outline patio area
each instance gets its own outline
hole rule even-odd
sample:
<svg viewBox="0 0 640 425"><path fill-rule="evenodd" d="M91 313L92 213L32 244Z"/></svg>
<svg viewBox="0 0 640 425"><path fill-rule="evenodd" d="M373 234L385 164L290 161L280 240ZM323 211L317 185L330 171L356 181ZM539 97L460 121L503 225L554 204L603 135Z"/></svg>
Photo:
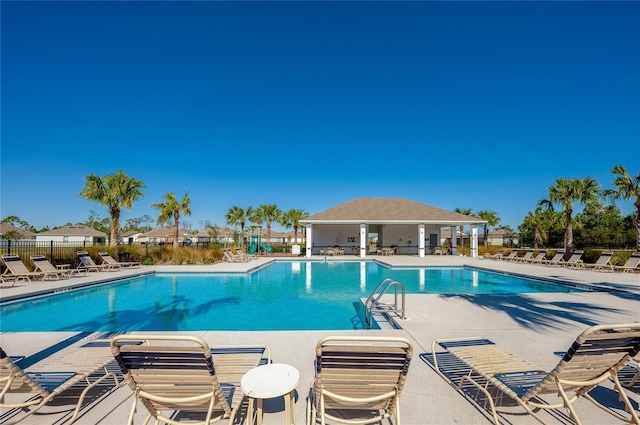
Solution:
<svg viewBox="0 0 640 425"><path fill-rule="evenodd" d="M428 360L432 341L439 338L482 336L548 370L560 361L557 353L567 350L578 334L591 325L603 323L624 323L640 321L640 274L607 273L585 270L512 263L485 259L453 256L425 256L390 255L370 259L394 266L459 266L466 265L511 273L561 280L587 286L592 285L607 288L608 292L587 292L502 295L407 295L407 319L401 322L403 330L340 331L180 332L201 337L211 345L264 343L271 347L273 362L291 364L300 372L295 405L296 424L304 423L307 396L314 374L315 345L323 336L367 333L407 337L414 345L414 355L401 398L401 418L404 425L435 424L491 424L490 416L483 406L470 401L434 372L428 361L422 360L421 353ZM245 263L220 263L204 266L152 266L114 272L92 273L85 277L18 285L0 291L2 300L51 288L61 289L70 285L88 284L97 280L151 272L155 270L170 271L247 271L275 259L268 257ZM131 407L132 391L125 386L108 393L95 392L85 403L75 424L125 424ZM37 356L41 351L76 335L72 333L4 333L0 334L2 348L10 355ZM61 424L71 417L75 401L62 399L42 408L39 413L24 420L23 424ZM576 409L585 424L615 423L610 416L600 410L586 400L576 402ZM519 406L500 407L500 422L506 424L538 424ZM284 424L284 401L280 398L265 401L264 425ZM611 384L607 383L591 393L600 401L616 410L621 406ZM572 423L564 412L542 413L550 423ZM640 397L637 387L626 392L637 410ZM326 261L361 260L354 256L327 257ZM142 423L147 412L140 404L135 423ZM6 412L2 411L0 423L8 422ZM70 345L82 345L87 339L82 339ZM322 257L314 256L311 260L324 261ZM293 260L309 261L297 257Z"/></svg>

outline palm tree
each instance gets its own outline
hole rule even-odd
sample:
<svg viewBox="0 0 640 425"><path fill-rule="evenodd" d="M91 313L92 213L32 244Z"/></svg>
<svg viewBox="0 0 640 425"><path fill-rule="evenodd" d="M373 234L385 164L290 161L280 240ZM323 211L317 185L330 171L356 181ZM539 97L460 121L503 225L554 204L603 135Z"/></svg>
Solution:
<svg viewBox="0 0 640 425"><path fill-rule="evenodd" d="M471 215L472 213L472 209L457 208L456 207L454 211L460 214L467 215ZM464 225L460 225L459 227L460 231L460 237L461 241L459 245L461 247L463 247L464 243ZM456 236L452 234L451 238L452 240Z"/></svg>
<svg viewBox="0 0 640 425"><path fill-rule="evenodd" d="M293 227L294 229L294 244L297 244L298 239L297 237L298 229L300 225L300 220L301 220L309 216L307 212L300 209L291 209L282 214L280 224L286 228Z"/></svg>
<svg viewBox="0 0 640 425"><path fill-rule="evenodd" d="M546 229L550 229L556 221L555 213L552 211L543 209L540 205L533 212L529 212L519 227L521 235L529 230L533 230L534 236L534 249L538 249L548 239L548 235Z"/></svg>
<svg viewBox="0 0 640 425"><path fill-rule="evenodd" d="M231 226L241 226L241 234L244 243L245 227L246 221L252 217L253 213L253 208L249 207L245 210L240 207L236 206L232 206L227 212L225 216L226 223Z"/></svg>
<svg viewBox="0 0 640 425"><path fill-rule="evenodd" d="M258 207L253 216L253 219L260 221L257 223L266 222L267 228L267 241L271 240L270 235L272 222L281 222L282 211L274 204L263 204Z"/></svg>
<svg viewBox="0 0 640 425"><path fill-rule="evenodd" d="M617 176L613 183L615 190L606 190L604 195L614 199L622 199L626 201L634 199L634 205L636 208L636 220L635 224L636 230L636 251L640 251L640 173L634 177L631 176L622 165L615 165L611 172Z"/></svg>
<svg viewBox="0 0 640 425"><path fill-rule="evenodd" d="M589 207L598 204L601 191L600 187L597 181L589 176L585 178L557 178L555 185L549 186L549 198L540 201L538 206L545 206L553 211L553 205L557 204L562 207L565 217L564 248L569 256L573 251L573 232L572 217L575 201Z"/></svg>
<svg viewBox="0 0 640 425"><path fill-rule="evenodd" d="M120 215L122 207L131 209L133 202L144 197L141 189L145 188L145 184L134 178L128 176L121 170L113 174L107 175L102 178L94 174L86 175L84 189L78 194L82 197L108 207L111 218L110 233L110 247L117 247L120 226Z"/></svg>
<svg viewBox="0 0 640 425"><path fill-rule="evenodd" d="M477 216L483 220L488 222L483 224L484 242L484 248L487 249L488 247L488 226L494 228L499 225L500 219L495 211L490 211L486 210L482 210L477 213Z"/></svg>
<svg viewBox="0 0 640 425"><path fill-rule="evenodd" d="M186 216L191 215L190 205L191 201L188 196L188 192L186 192L183 198L179 203L173 192L167 192L164 196L164 202L154 203L150 206L159 209L160 213L156 222L159 224L165 223L172 218L174 219L174 229L173 248L178 247L179 225L179 221L180 215Z"/></svg>

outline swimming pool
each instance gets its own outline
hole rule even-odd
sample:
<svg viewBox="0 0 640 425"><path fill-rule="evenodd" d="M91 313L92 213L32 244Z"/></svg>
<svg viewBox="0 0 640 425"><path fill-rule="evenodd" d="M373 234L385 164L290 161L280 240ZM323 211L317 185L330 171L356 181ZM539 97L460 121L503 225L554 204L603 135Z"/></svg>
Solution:
<svg viewBox="0 0 640 425"><path fill-rule="evenodd" d="M342 330L363 328L361 299L368 297L382 279L389 277L404 283L407 294L494 294L548 292L569 292L578 290L567 286L468 268L389 268L373 261L351 262L276 262L253 273L175 274L161 273L7 304L0 306L1 331L135 331L242 330Z"/></svg>

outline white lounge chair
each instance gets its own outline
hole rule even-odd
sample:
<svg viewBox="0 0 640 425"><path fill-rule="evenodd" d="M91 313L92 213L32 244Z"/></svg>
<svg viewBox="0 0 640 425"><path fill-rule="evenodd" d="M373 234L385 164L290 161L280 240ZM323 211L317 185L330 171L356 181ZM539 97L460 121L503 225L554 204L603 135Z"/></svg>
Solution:
<svg viewBox="0 0 640 425"><path fill-rule="evenodd" d="M638 270L638 266L640 265L640 252L634 252L630 257L623 266L614 266L614 270L617 271L628 272L633 273Z"/></svg>
<svg viewBox="0 0 640 425"><path fill-rule="evenodd" d="M504 251L505 250L501 250L496 253L492 255L486 255L486 258L494 260L499 260L502 258Z"/></svg>
<svg viewBox="0 0 640 425"><path fill-rule="evenodd" d="M546 265L554 267L559 265L562 263L565 252L565 250L558 250L551 259L547 260L543 260L539 263L545 265Z"/></svg>
<svg viewBox="0 0 640 425"><path fill-rule="evenodd" d="M61 278L68 278L74 275L74 274L78 275L84 271L86 276L86 270L73 269L69 268L71 265L66 265L63 267L60 266L56 267L50 262L46 256L42 255L31 255L30 258L36 268L37 269L44 273L50 274L54 274Z"/></svg>
<svg viewBox="0 0 640 425"><path fill-rule="evenodd" d="M437 346L444 348L447 352L470 368L470 373L463 373L460 382L456 385L459 392L467 381L484 394L496 425L500 424L494 398L503 395L516 402L541 423L546 423L537 413L537 409L567 409L573 421L577 424L581 423L573 404L582 397L587 399L612 416L627 423L640 424L640 419L624 390L618 378L618 372L629 363L640 351L640 323L593 326L581 333L554 369L548 373L527 360L505 350L489 340L477 337L435 340L432 344L432 352L435 369L446 380L450 380L441 368L436 351ZM630 417L626 417L604 406L594 399L589 393L601 383L611 379ZM541 400L540 396L556 397L554 401ZM489 392L488 386L497 388L501 394Z"/></svg>
<svg viewBox="0 0 640 425"><path fill-rule="evenodd" d="M120 266L114 266L107 264L96 264L91 257L88 252L84 251L77 251L77 255L80 261L78 268L80 270L84 270L88 272L95 271L111 271L120 269Z"/></svg>
<svg viewBox="0 0 640 425"><path fill-rule="evenodd" d="M59 277L57 274L40 272L31 272L24 264L20 256L15 254L3 254L2 259L7 268L2 275L5 277L13 278L14 281L25 280L31 283L31 278L39 278L44 280L47 278L52 279L50 278L58 279Z"/></svg>
<svg viewBox="0 0 640 425"><path fill-rule="evenodd" d="M103 262L103 264L112 265L110 266L116 267L139 268L141 264L140 262L120 262L116 260L107 252L99 252L98 254Z"/></svg>
<svg viewBox="0 0 640 425"><path fill-rule="evenodd" d="M534 250L532 249L528 249L522 257L517 257L513 258L512 262L522 262L520 263L528 262L533 256Z"/></svg>
<svg viewBox="0 0 640 425"><path fill-rule="evenodd" d="M559 264L566 267L577 268L583 268L583 262L581 259L582 256L584 252L585 251L579 250L573 252L571 256L567 261L561 262Z"/></svg>
<svg viewBox="0 0 640 425"><path fill-rule="evenodd" d="M588 263L584 263L584 268L588 269L592 269L598 271L609 271L613 272L614 270L613 265L609 264L613 254L613 252L603 252L595 263L592 264Z"/></svg>
<svg viewBox="0 0 640 425"><path fill-rule="evenodd" d="M531 258L527 260L528 263L533 264L538 264L545 260L546 258L546 250L540 250L536 256Z"/></svg>
<svg viewBox="0 0 640 425"><path fill-rule="evenodd" d="M125 381L133 392L133 403L128 421L129 425L133 424L138 402L142 403L149 412L145 424L152 418L163 423L174 424L179 423L172 418L173 411L196 412L207 416L196 424L208 424L226 417L232 424L244 397L240 387L240 380L246 372L270 360L270 349L264 346L209 347L207 343L201 339L193 336L135 335L119 335L111 340L111 349L122 371Z"/></svg>
<svg viewBox="0 0 640 425"><path fill-rule="evenodd" d="M245 262L249 261L249 258L245 256L236 254L233 254L230 249L223 249L223 254L227 262Z"/></svg>
<svg viewBox="0 0 640 425"><path fill-rule="evenodd" d="M20 366L20 361L15 361L0 347L0 407L8 409L19 409L27 412L20 413L14 419L14 423L19 421L34 413L51 401L61 396L63 392L74 387L84 388L78 397L73 415L67 424L73 423L77 417L83 402L89 390L109 379L113 379L113 385L108 384L112 389L117 388L120 384L116 375L108 370L108 365L114 362L109 346L109 341L93 341L76 348L65 349L46 358L23 370ZM32 394L27 400L17 398L13 394Z"/></svg>
<svg viewBox="0 0 640 425"><path fill-rule="evenodd" d="M253 254L249 254L245 253L242 249L236 249L236 255L238 255L247 259L248 260L254 260L259 258L255 253Z"/></svg>
<svg viewBox="0 0 640 425"><path fill-rule="evenodd" d="M516 249L512 249L509 253L509 254L505 256L505 255L502 256L498 259L505 261L510 261L516 258L517 256L518 250Z"/></svg>
<svg viewBox="0 0 640 425"><path fill-rule="evenodd" d="M338 336L322 338L316 346L315 377L307 402L307 425L315 425L317 416L324 425L326 418L333 422L348 424L361 424L388 423L384 419L393 418L393 424L400 425L399 400L408 372L413 350L411 342L403 338L395 337L374 337ZM343 413L350 412L349 416Z"/></svg>

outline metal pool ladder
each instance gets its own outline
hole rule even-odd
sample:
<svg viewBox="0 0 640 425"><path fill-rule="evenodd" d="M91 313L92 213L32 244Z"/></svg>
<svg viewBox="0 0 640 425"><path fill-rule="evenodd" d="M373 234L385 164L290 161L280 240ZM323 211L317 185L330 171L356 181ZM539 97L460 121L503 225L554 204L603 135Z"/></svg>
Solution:
<svg viewBox="0 0 640 425"><path fill-rule="evenodd" d="M389 322L393 322L393 317L399 317L404 320L406 318L405 311L405 288L403 284L390 278L384 278L378 285L366 300L365 305L365 321L366 329L372 329L375 314L383 317ZM381 299L391 287L394 291L394 303L382 303ZM401 298L399 300L399 290L401 294Z"/></svg>

